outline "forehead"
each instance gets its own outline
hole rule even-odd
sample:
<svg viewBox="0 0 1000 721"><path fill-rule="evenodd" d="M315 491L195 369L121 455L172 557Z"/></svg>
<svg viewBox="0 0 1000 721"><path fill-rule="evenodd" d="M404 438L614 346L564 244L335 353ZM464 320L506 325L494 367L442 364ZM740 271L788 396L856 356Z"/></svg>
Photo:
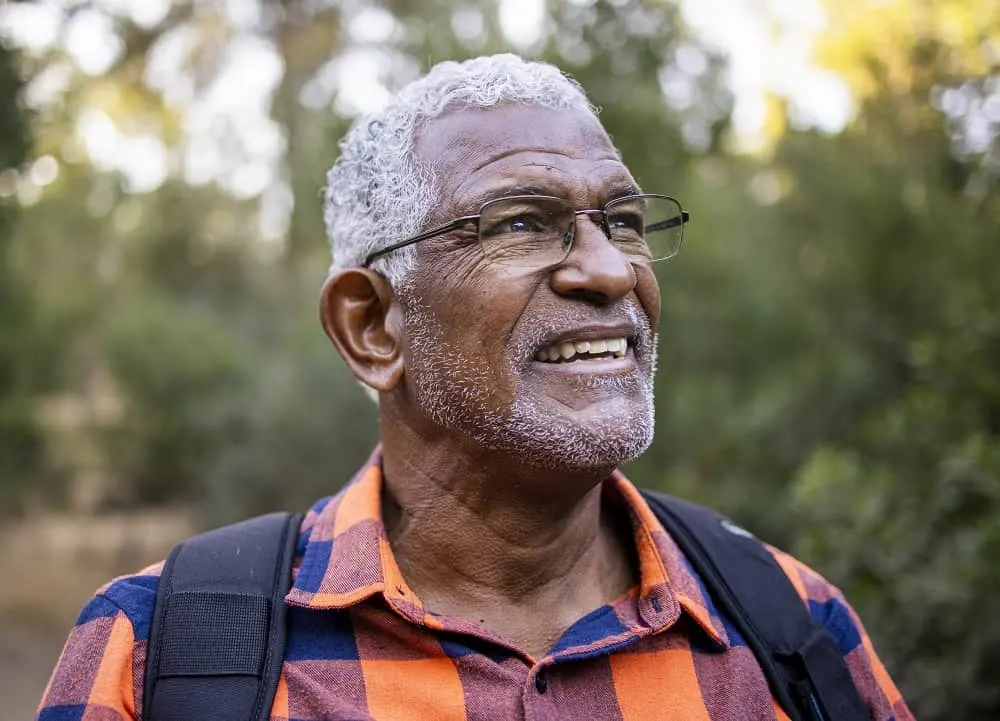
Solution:
<svg viewBox="0 0 1000 721"><path fill-rule="evenodd" d="M440 207L449 211L469 212L475 204L526 185L580 204L601 202L604 195L634 183L603 127L592 114L582 109L556 110L534 106L506 105L487 109L465 108L449 112L428 122L418 134L415 146L417 161L433 167L437 180Z"/></svg>

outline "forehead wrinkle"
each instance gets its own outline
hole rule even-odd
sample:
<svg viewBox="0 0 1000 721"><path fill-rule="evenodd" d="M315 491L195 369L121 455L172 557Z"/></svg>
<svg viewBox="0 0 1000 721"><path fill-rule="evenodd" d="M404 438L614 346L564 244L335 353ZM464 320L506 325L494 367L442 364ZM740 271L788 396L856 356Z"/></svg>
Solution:
<svg viewBox="0 0 1000 721"><path fill-rule="evenodd" d="M581 160L585 159L594 161L609 160L620 162L620 158L616 156L609 156L589 158L556 149L551 146L517 146L494 154L478 165L471 168L469 173L476 173L491 164L522 153L537 153L566 158L572 160ZM544 167L545 163L527 163L528 166L536 165Z"/></svg>
<svg viewBox="0 0 1000 721"><path fill-rule="evenodd" d="M621 158L601 124L595 116L554 111L549 108L511 105L485 109L469 108L449 112L424 125L417 134L413 148L414 154L432 168L438 184L438 207L452 203L471 175L482 175L494 163L515 164L511 159L522 154L530 155L537 161L539 156L552 158L554 166L569 161L621 163Z"/></svg>
<svg viewBox="0 0 1000 721"><path fill-rule="evenodd" d="M474 173L491 164L521 153L539 153L575 159L622 161L620 155L601 125L595 121L595 128L578 128L576 143L583 137L584 143L566 151L566 142L574 143L574 139L557 137L525 138L525 129L517 127L519 123L515 117L507 126L491 127L485 123L481 126L469 128L448 127L462 121L461 117L444 116L436 123L425 126L415 138L414 151L424 155L424 147L428 142L442 146L435 152L435 165L444 165L458 166L471 157L486 156L481 162L474 162L465 172Z"/></svg>
<svg viewBox="0 0 1000 721"><path fill-rule="evenodd" d="M469 177L458 184L452 193L451 202L462 212L475 212L487 201L514 195L544 195L557 197L581 208L595 204L599 206L616 198L641 192L625 167L616 159L606 159L601 162L614 162L619 166L606 173L593 170L586 172L559 167L542 162L533 162L513 169L494 180L480 177ZM545 174L524 171L543 168Z"/></svg>
<svg viewBox="0 0 1000 721"><path fill-rule="evenodd" d="M566 163L577 164L584 163L590 166L612 162L618 167L608 172L607 176L619 175L623 181L631 182L631 177L619 158L614 156L583 157L551 148L530 148L520 147L491 156L471 169L450 189L452 199L463 199L466 206L481 197L483 202L501 194L512 194L508 191L518 186L544 188L552 184L552 175L565 176L571 179L593 177L594 172L581 173L565 168ZM467 190L468 186L475 186L485 182L492 186L477 193ZM515 156L526 154L531 159L519 163ZM496 164L501 165L495 170L490 167ZM538 156L548 156L548 161ZM525 177L526 170L532 177ZM437 167L441 168L443 164L439 162ZM557 195L561 193L547 193Z"/></svg>

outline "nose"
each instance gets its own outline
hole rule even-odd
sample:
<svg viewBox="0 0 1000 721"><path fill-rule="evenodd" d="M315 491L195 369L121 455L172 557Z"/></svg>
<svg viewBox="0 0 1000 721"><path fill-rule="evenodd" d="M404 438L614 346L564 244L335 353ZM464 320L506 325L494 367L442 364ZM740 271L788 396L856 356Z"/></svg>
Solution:
<svg viewBox="0 0 1000 721"><path fill-rule="evenodd" d="M605 234L597 216L592 218L584 213L576 217L575 238L570 252L565 260L551 272L550 285L555 292L566 297L578 298L597 305L606 305L617 301L632 291L636 285L636 273L631 263Z"/></svg>

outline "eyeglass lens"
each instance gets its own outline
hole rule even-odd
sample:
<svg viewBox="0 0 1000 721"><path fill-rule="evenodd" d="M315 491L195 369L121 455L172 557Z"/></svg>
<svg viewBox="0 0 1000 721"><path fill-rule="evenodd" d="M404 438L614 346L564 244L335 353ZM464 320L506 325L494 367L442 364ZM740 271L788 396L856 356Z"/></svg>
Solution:
<svg viewBox="0 0 1000 721"><path fill-rule="evenodd" d="M482 207L479 223L479 235L484 254L494 262L523 267L540 267L562 262L570 251L576 231L577 214L574 208L560 199L541 196L517 196L491 201ZM683 225L681 206L673 199L661 196L630 196L609 203L605 209L607 234L617 248L633 262L652 262L669 258L678 252L682 241ZM600 217L595 213L592 217L596 220Z"/></svg>

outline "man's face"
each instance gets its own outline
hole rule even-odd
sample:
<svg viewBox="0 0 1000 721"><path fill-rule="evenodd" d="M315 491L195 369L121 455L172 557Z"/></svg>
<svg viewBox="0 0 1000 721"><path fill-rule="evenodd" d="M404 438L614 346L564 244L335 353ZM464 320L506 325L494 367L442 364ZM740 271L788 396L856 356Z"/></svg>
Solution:
<svg viewBox="0 0 1000 721"><path fill-rule="evenodd" d="M419 243L415 274L400 295L405 312L406 349L404 383L421 420L473 440L482 447L507 453L529 465L557 469L607 468L632 459L647 448L653 437L653 374L660 298L655 277L647 265L632 265L608 240L598 224L586 216L578 216L573 250L562 264L534 271L491 263L479 248L474 228ZM490 109L454 111L432 121L421 131L415 150L420 161L434 166L439 182L439 205L432 210L427 226L476 212L485 200L530 191L562 198L578 209L597 208L636 185L598 122L590 113L508 105Z"/></svg>

